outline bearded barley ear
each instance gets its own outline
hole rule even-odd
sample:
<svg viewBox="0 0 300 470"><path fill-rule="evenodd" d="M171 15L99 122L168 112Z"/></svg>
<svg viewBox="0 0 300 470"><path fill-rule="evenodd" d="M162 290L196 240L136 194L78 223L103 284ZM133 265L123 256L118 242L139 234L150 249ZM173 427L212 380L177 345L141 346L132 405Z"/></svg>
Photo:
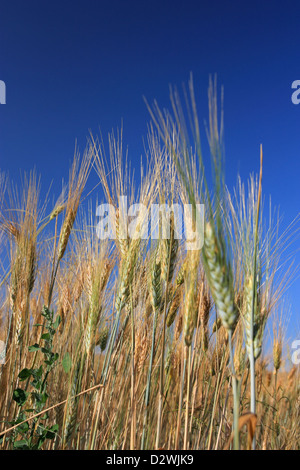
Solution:
<svg viewBox="0 0 300 470"><path fill-rule="evenodd" d="M262 349L263 338L264 332L265 329L268 316L268 310L264 307L261 304L261 300L259 295L258 298L258 305L257 309L259 313L257 323L257 331L255 332L254 345L254 358L256 359L260 356Z"/></svg>
<svg viewBox="0 0 300 470"><path fill-rule="evenodd" d="M83 280L83 276L80 278L81 277L77 278L76 277L76 281L73 290L73 294L74 302L77 303L81 296L83 289L84 282Z"/></svg>
<svg viewBox="0 0 300 470"><path fill-rule="evenodd" d="M18 290L18 281L17 276L15 270L13 270L11 277L10 296L10 302L11 308L14 312L16 305L17 296Z"/></svg>
<svg viewBox="0 0 300 470"><path fill-rule="evenodd" d="M20 235L21 233L17 223L13 223L9 221L5 221L2 227L5 232L16 240L16 242L18 242L20 238Z"/></svg>
<svg viewBox="0 0 300 470"><path fill-rule="evenodd" d="M122 231L123 233L122 227L120 223L120 216L119 209L116 209L116 237L117 245L119 249L121 256L122 259L125 259L128 252L129 245L128 238L123 238Z"/></svg>
<svg viewBox="0 0 300 470"><path fill-rule="evenodd" d="M213 323L212 332L215 333L222 327L222 322L221 318L217 318L215 322Z"/></svg>
<svg viewBox="0 0 300 470"><path fill-rule="evenodd" d="M63 287L61 295L61 303L64 314L66 317L70 311L71 302L72 302L70 289L68 283L66 283Z"/></svg>
<svg viewBox="0 0 300 470"><path fill-rule="evenodd" d="M28 293L29 295L32 291L34 286L36 275L36 258L35 253L33 248L32 248L30 256L29 265L28 288Z"/></svg>
<svg viewBox="0 0 300 470"><path fill-rule="evenodd" d="M289 382L289 387L291 387L293 383L295 374L296 374L296 369L297 371L295 364L292 369L290 371L287 378Z"/></svg>
<svg viewBox="0 0 300 470"><path fill-rule="evenodd" d="M170 219L170 237L162 242L162 253L161 257L162 263L162 278L165 282L170 283L172 279L175 270L178 247L179 246L178 241L175 237L174 220L174 216L172 212Z"/></svg>
<svg viewBox="0 0 300 470"><path fill-rule="evenodd" d="M71 232L76 217L76 213L77 212L72 209L70 209L64 221L60 235L58 247L58 253L57 262L58 262L63 258L68 242Z"/></svg>
<svg viewBox="0 0 300 470"><path fill-rule="evenodd" d="M275 372L279 370L281 365L282 349L282 345L281 340L275 339L273 346L273 360Z"/></svg>
<svg viewBox="0 0 300 470"><path fill-rule="evenodd" d="M167 294L165 299L166 301L166 305L169 306L173 299L174 295L173 287L172 284L169 284ZM165 308L164 302L161 302L159 310L160 315L161 314L164 312L164 308ZM168 309L167 311L166 309L166 315L167 313Z"/></svg>
<svg viewBox="0 0 300 470"><path fill-rule="evenodd" d="M147 302L145 310L145 315L147 320L153 312L153 307L151 303L149 302Z"/></svg>
<svg viewBox="0 0 300 470"><path fill-rule="evenodd" d="M204 351L207 351L208 347L209 339L208 327L209 315L211 308L211 300L209 295L207 291L205 289L203 293L199 292L198 301L198 306L201 298L201 304L199 307L200 311L199 316L200 314L201 330L201 340L202 346Z"/></svg>
<svg viewBox="0 0 300 470"><path fill-rule="evenodd" d="M166 323L167 327L170 327L173 323L175 319L180 306L182 291L181 289L177 289L174 296L168 311Z"/></svg>
<svg viewBox="0 0 300 470"><path fill-rule="evenodd" d="M121 267L120 282L117 292L117 294L115 302L115 308L117 312L121 311L125 305L129 295L129 290L131 275L131 271L130 258L128 254L127 256L124 263Z"/></svg>
<svg viewBox="0 0 300 470"><path fill-rule="evenodd" d="M104 262L104 266L101 273L100 282L100 291L102 291L105 287L106 286L111 272L113 267L113 264L111 260Z"/></svg>
<svg viewBox="0 0 300 470"><path fill-rule="evenodd" d="M141 371L147 356L147 352L148 342L147 333L148 332L144 331L143 335L139 334L138 333L136 343L134 355L135 359L135 365L137 372Z"/></svg>
<svg viewBox="0 0 300 470"><path fill-rule="evenodd" d="M174 304L173 303L169 310L167 316L166 325L169 329L171 327L174 322L179 306L176 306L175 308L175 304ZM173 309L173 305L174 305L174 307Z"/></svg>
<svg viewBox="0 0 300 470"><path fill-rule="evenodd" d="M120 286L119 286L115 302L115 308L117 312L121 311L124 307L126 303L129 296L129 287L130 283L128 277L125 276L124 278L122 277L121 279Z"/></svg>
<svg viewBox="0 0 300 470"><path fill-rule="evenodd" d="M59 205L55 207L51 213L49 217L49 220L53 220L55 218L65 209L65 205Z"/></svg>
<svg viewBox="0 0 300 470"><path fill-rule="evenodd" d="M263 330L264 329L260 328L254 339L253 344L254 357L256 361L260 356L262 351L263 334Z"/></svg>
<svg viewBox="0 0 300 470"><path fill-rule="evenodd" d="M123 261L121 267L120 282L115 302L115 307L117 312L121 311L125 305L129 296L129 288L132 282L135 269L135 267L140 239L136 240L132 240L131 244L125 259Z"/></svg>
<svg viewBox="0 0 300 470"><path fill-rule="evenodd" d="M266 386L268 389L271 383L272 378L272 374L271 372L267 372L266 377Z"/></svg>
<svg viewBox="0 0 300 470"><path fill-rule="evenodd" d="M174 351L170 351L169 367L168 371L170 375L170 380L172 381L176 381L178 376L179 376L178 371L177 371L179 363L177 354L179 353Z"/></svg>
<svg viewBox="0 0 300 470"><path fill-rule="evenodd" d="M175 328L175 341L179 341L178 340L182 332L183 326L183 317L182 313L180 313L177 320Z"/></svg>
<svg viewBox="0 0 300 470"><path fill-rule="evenodd" d="M181 286L184 282L185 272L186 267L185 264L185 262L181 267L179 271L177 276L176 281L177 286Z"/></svg>
<svg viewBox="0 0 300 470"><path fill-rule="evenodd" d="M166 376L169 372L171 367L171 364L173 352L171 349L169 349L166 357L165 364L165 370Z"/></svg>
<svg viewBox="0 0 300 470"><path fill-rule="evenodd" d="M246 336L246 347L247 353L250 358L251 355L251 350L253 342L255 336L254 332L255 326L255 321L253 327L253 332L251 329L251 319L253 307L253 277L251 274L246 281L244 291L245 289L245 295L244 293L245 301L244 323L244 327Z"/></svg>
<svg viewBox="0 0 300 470"><path fill-rule="evenodd" d="M201 299L200 314L200 318L201 324L203 329L207 329L207 327L209 319L209 315L211 308L211 300L209 295L208 292L204 291ZM200 297L200 293L199 292L199 297ZM200 298L199 299L200 302Z"/></svg>
<svg viewBox="0 0 300 470"><path fill-rule="evenodd" d="M202 335L201 342L202 349L205 353L208 349L209 345L209 334L207 328L206 330L202 330L201 337Z"/></svg>
<svg viewBox="0 0 300 470"><path fill-rule="evenodd" d="M176 262L177 253L178 249L178 241L177 239L173 239L173 241L171 245L170 261L169 274L168 282L171 282L175 268Z"/></svg>
<svg viewBox="0 0 300 470"><path fill-rule="evenodd" d="M15 340L16 344L20 344L22 340L24 334L24 330L25 326L24 324L22 310L19 308L18 308L15 313L15 323L16 327L15 334Z"/></svg>
<svg viewBox="0 0 300 470"><path fill-rule="evenodd" d="M185 300L184 326L184 339L186 346L190 346L192 341L193 334L195 326L194 321L193 315L193 311L195 307L195 296L192 290L193 289L189 289L187 296Z"/></svg>
<svg viewBox="0 0 300 470"><path fill-rule="evenodd" d="M265 327L266 317L265 313L261 309L261 302L260 297L257 293L257 298L256 305L254 309L254 314L253 331L251 331L251 320L253 305L253 277L251 274L245 282L244 294L245 302L244 314L243 318L246 338L245 341L248 358L251 354L252 343L253 344L254 358L255 360L260 356L262 348L263 335Z"/></svg>
<svg viewBox="0 0 300 470"><path fill-rule="evenodd" d="M230 284L230 267L226 265L224 258L221 253L220 247L210 223L208 222L205 228L204 253L205 267L209 285L220 317L224 326L228 330L233 331L235 327L238 317L238 312L235 303L231 285Z"/></svg>
<svg viewBox="0 0 300 470"><path fill-rule="evenodd" d="M95 323L95 311L94 311L92 306L91 305L88 309L87 316L87 322L86 322L84 338L85 348L88 357L92 348L93 338L96 326Z"/></svg>
<svg viewBox="0 0 300 470"><path fill-rule="evenodd" d="M106 348L109 335L109 328L106 326L101 329L97 339L96 341L96 345L99 346L100 346L101 351L104 351Z"/></svg>
<svg viewBox="0 0 300 470"><path fill-rule="evenodd" d="M51 286L50 280L47 278L46 278L43 284L43 290L42 292L44 305L45 303L45 306L49 298Z"/></svg>

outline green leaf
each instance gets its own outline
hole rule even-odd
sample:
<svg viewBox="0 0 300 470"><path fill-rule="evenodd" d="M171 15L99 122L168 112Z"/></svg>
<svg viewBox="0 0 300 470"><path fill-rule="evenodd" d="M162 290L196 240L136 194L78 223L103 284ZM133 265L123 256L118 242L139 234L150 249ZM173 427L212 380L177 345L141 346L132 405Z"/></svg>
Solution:
<svg viewBox="0 0 300 470"><path fill-rule="evenodd" d="M23 390L19 388L18 388L14 390L13 394L13 398L19 406L22 406L25 402L27 398L28 394Z"/></svg>
<svg viewBox="0 0 300 470"><path fill-rule="evenodd" d="M42 420L44 420L48 419L49 416L47 412L39 418Z"/></svg>
<svg viewBox="0 0 300 470"><path fill-rule="evenodd" d="M51 350L47 348L42 347L41 350L43 354L50 354L51 352Z"/></svg>
<svg viewBox="0 0 300 470"><path fill-rule="evenodd" d="M58 353L54 353L53 358L53 362L57 361L58 357L59 359L59 354Z"/></svg>
<svg viewBox="0 0 300 470"><path fill-rule="evenodd" d="M42 377L43 373L43 367L42 365L37 369L31 369L31 373L34 378L39 379Z"/></svg>
<svg viewBox="0 0 300 470"><path fill-rule="evenodd" d="M67 373L71 370L72 364L72 362L70 354L67 351L62 361L62 365L65 372Z"/></svg>
<svg viewBox="0 0 300 470"><path fill-rule="evenodd" d="M30 352L34 352L39 350L40 348L40 346L36 343L33 345L28 347L28 351Z"/></svg>
<svg viewBox="0 0 300 470"><path fill-rule="evenodd" d="M41 338L47 341L50 340L51 337L49 333L46 333L42 335Z"/></svg>
<svg viewBox="0 0 300 470"><path fill-rule="evenodd" d="M45 437L41 437L38 442L38 444L36 448L38 450L41 448L45 440Z"/></svg>
<svg viewBox="0 0 300 470"><path fill-rule="evenodd" d="M36 379L34 379L31 383L33 387L37 390L41 390L40 389L42 385L42 382L40 380Z"/></svg>
<svg viewBox="0 0 300 470"><path fill-rule="evenodd" d="M37 403L41 403L42 401L42 395L40 393L36 392L32 392L32 395L34 399Z"/></svg>
<svg viewBox="0 0 300 470"><path fill-rule="evenodd" d="M45 404L48 398L48 396L46 392L44 392L44 393L40 395L41 399L40 402L44 404Z"/></svg>
<svg viewBox="0 0 300 470"><path fill-rule="evenodd" d="M45 306L44 306L41 315L42 313L42 317L43 315L46 319L51 320L51 317L53 313L51 314L50 310Z"/></svg>
<svg viewBox="0 0 300 470"><path fill-rule="evenodd" d="M61 317L59 316L58 315L53 325L53 328L56 330L58 327L61 321Z"/></svg>
<svg viewBox="0 0 300 470"><path fill-rule="evenodd" d="M20 441L15 441L14 444L14 448L17 449L28 450L29 448L28 444L26 440L18 440Z"/></svg>
<svg viewBox="0 0 300 470"><path fill-rule="evenodd" d="M58 424L54 424L50 429L50 431L57 432L59 429L59 425Z"/></svg>
<svg viewBox="0 0 300 470"><path fill-rule="evenodd" d="M24 435L29 429L29 425L27 421L26 423L20 424L17 429L17 430L19 433Z"/></svg>
<svg viewBox="0 0 300 470"><path fill-rule="evenodd" d="M23 381L30 377L32 373L31 369L24 368L19 374L18 376L21 381Z"/></svg>
<svg viewBox="0 0 300 470"><path fill-rule="evenodd" d="M56 434L56 433L49 431L48 430L45 436L45 438L50 439L51 439L51 440L55 438Z"/></svg>
<svg viewBox="0 0 300 470"><path fill-rule="evenodd" d="M18 416L16 420L15 420L10 423L12 425L18 424L25 420L26 419L26 415L24 411L21 411Z"/></svg>

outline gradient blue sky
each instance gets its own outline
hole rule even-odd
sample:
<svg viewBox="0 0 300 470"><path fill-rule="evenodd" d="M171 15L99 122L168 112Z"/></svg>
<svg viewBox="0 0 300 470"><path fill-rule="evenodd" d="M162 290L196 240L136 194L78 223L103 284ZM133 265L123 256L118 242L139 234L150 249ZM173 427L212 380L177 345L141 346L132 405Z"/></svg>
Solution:
<svg viewBox="0 0 300 470"><path fill-rule="evenodd" d="M235 182L238 171L244 180L259 167L259 144L263 143L264 151L263 191L266 197L272 195L273 205L280 206L286 227L299 212L300 107L291 102L291 83L300 78L300 3L295 1L276 2L264 1L213 1L168 0L134 1L106 0L62 1L2 0L0 7L0 79L5 81L7 89L7 104L0 106L0 168L18 181L20 170L30 170L34 165L42 177L42 183L48 187L51 180L58 195L62 177L67 178L69 163L72 159L76 138L80 148L84 148L89 129L96 134L100 126L104 137L123 120L124 142L129 148L129 157L134 166L138 166L143 148L142 138L146 136L149 114L143 100L143 94L151 104L155 98L161 106L169 106L169 84L180 86L193 73L200 119L207 117L207 90L209 74L217 74L219 85L224 85L225 137L227 182L231 187ZM299 279L289 291L289 297L292 304L293 324L298 324L300 304L298 293L300 286Z"/></svg>

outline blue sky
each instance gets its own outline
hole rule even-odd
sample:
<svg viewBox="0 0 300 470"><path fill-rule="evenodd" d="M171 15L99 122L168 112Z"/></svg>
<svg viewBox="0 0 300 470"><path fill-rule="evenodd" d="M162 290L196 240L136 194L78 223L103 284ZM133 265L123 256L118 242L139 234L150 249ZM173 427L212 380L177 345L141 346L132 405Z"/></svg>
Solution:
<svg viewBox="0 0 300 470"><path fill-rule="evenodd" d="M62 177L67 178L76 140L80 149L84 148L89 129L96 134L100 126L104 137L123 120L124 142L129 147L129 157L133 165L138 167L150 116L143 100L144 95L150 103L156 98L160 106L169 106L169 84L180 86L193 73L200 120L207 117L207 91L209 74L217 74L219 85L224 85L224 109L227 183L233 186L238 171L244 180L259 167L259 144L263 143L264 153L263 191L266 197L272 195L273 205L280 206L286 227L299 211L300 104L295 106L291 100L293 80L300 80L300 37L299 30L300 4L295 1L275 2L263 1L241 2L173 0L131 1L109 0L61 1L1 1L0 14L0 80L5 81L7 89L7 105L0 105L0 168L18 180L21 171L35 167L42 176L42 184L48 187L51 180L58 195ZM298 279L289 292L293 315L293 324L297 324L300 306L298 295L300 284Z"/></svg>

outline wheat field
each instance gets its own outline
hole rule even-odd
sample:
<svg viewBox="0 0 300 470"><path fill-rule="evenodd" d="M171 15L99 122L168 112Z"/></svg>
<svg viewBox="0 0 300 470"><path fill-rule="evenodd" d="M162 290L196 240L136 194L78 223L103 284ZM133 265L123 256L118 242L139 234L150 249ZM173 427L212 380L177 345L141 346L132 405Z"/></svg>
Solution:
<svg viewBox="0 0 300 470"><path fill-rule="evenodd" d="M284 231L274 210L265 209L263 193L263 149L260 149L260 172L244 182L237 176L236 189L230 193L224 181L223 154L223 121L217 105L217 87L210 81L209 94L209 115L207 133L210 155L202 157L199 124L193 87L190 80L186 106L181 105L177 91L171 93L171 112L148 105L151 118L145 151L146 155L137 186L124 150L122 131L110 134L108 142L92 135L82 156L76 151L65 190L52 208L42 200L39 180L34 171L24 178L23 187L16 187L1 173L0 241L1 253L0 341L3 346L0 368L0 449L86 450L207 449L299 449L300 431L299 367L291 363L285 337L289 311L284 294L297 273L291 261L299 226L297 216ZM119 198L126 195L130 204L141 203L149 212L153 204L188 205L195 211L199 204L204 204L204 243L201 249L187 250L185 240L177 238L174 219L171 214L168 237L131 238L123 234L119 206ZM96 172L103 195L102 202L115 207L115 239L101 240L97 237L96 193L86 195L85 188L91 172ZM88 210L80 203L88 196L90 204ZM213 169L212 183L207 175L211 165ZM259 154L253 158L259 164Z"/></svg>

